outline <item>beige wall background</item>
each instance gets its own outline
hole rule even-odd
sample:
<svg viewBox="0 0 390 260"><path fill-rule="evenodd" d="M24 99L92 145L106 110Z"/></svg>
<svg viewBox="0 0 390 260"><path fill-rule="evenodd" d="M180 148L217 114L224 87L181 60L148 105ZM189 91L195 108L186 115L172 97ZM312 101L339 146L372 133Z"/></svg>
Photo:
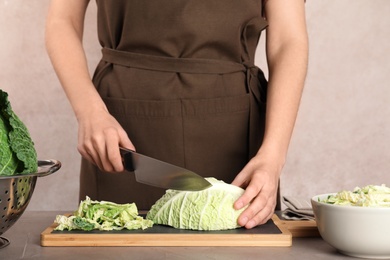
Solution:
<svg viewBox="0 0 390 260"><path fill-rule="evenodd" d="M295 195L309 198L317 194L339 191L369 184L390 184L390 15L390 0L334 0L320 1L308 0L306 4L308 29L310 41L310 55L308 75L300 109L286 164L281 179L281 187L282 195ZM44 47L44 26L49 0L1 0L0 5L0 88L8 92L11 103L15 111L28 127L37 149L39 159L59 159L63 165L60 171L51 176L38 179L36 189L27 210L75 210L78 204L78 179L80 156L77 151L77 124L70 106L54 73ZM86 20L85 41L91 74L100 57L100 49L97 42L96 29L96 9L94 1L91 1ZM257 62L267 72L263 56L264 41L260 42L257 58Z"/></svg>

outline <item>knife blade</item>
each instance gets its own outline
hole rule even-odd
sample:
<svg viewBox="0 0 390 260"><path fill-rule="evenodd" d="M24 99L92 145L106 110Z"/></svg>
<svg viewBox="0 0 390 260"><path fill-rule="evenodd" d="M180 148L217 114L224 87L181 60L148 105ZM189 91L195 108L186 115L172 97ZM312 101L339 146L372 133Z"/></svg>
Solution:
<svg viewBox="0 0 390 260"><path fill-rule="evenodd" d="M123 164L126 171L134 172L136 181L145 184L161 188L190 191L199 191L210 187L211 185L206 179L195 173L184 168L179 167L136 152L125 148L120 148Z"/></svg>

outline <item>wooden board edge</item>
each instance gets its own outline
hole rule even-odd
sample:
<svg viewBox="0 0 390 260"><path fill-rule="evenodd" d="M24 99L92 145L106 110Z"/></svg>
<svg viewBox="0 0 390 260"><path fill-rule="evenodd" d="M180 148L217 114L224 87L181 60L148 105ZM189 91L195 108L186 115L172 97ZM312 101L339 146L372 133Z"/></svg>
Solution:
<svg viewBox="0 0 390 260"><path fill-rule="evenodd" d="M274 223L279 226L285 226L291 233L293 238L296 237L318 237L320 236L317 225L315 221L316 220L282 220L276 215L274 215L273 220L274 218Z"/></svg>
<svg viewBox="0 0 390 260"><path fill-rule="evenodd" d="M281 235L267 235L251 236L251 239L237 235L224 235L222 240L221 235L201 235L197 236L189 235L177 235L168 234L160 235L136 234L131 236L131 240L127 235L114 235L99 235L99 237L87 235L82 235L77 238L77 240L65 237L44 237L41 243L42 246L47 247L96 247L100 246L109 247L114 247L118 246L123 247L203 247L257 247L288 247L292 245L291 236Z"/></svg>
<svg viewBox="0 0 390 260"><path fill-rule="evenodd" d="M110 247L121 246L125 246L129 247L133 246L144 247L158 246L177 247L224 247L228 246L243 247L290 247L292 244L292 235L285 225L281 225L275 222L273 216L273 221L282 234L227 234L222 236L219 234L207 234L194 236L193 234L153 234L152 236L149 234L100 234L96 236L89 234L78 234L77 240L65 234L51 234L56 226L54 223L45 229L41 234L41 246L46 247L92 247L105 246ZM250 238L248 241L248 235Z"/></svg>

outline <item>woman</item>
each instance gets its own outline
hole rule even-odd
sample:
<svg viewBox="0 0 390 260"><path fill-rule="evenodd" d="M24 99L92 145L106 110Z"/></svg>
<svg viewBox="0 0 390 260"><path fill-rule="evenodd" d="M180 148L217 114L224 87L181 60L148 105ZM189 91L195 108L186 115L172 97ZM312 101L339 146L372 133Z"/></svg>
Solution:
<svg viewBox="0 0 390 260"><path fill-rule="evenodd" d="M303 0L270 0L266 2L259 0L225 0L215 1L181 0L164 1L156 0L141 1L131 0L97 0L98 12L98 33L103 55L91 81L82 44L83 26L88 0L52 0L47 21L46 42L49 55L79 123L78 149L82 156L80 199L88 195L94 199L115 201L121 203L134 201L140 209L147 209L163 194L163 190L146 186L135 182L132 174L116 173L124 171L119 151L120 146L190 169L206 177L211 176L244 188L246 192L236 201L234 208L239 209L250 204L240 217L237 223L249 229L264 223L271 217L275 209L279 178L283 166L297 113L306 74L308 47ZM254 56L260 34L266 27L266 49L269 72L268 88L261 70L254 66Z"/></svg>

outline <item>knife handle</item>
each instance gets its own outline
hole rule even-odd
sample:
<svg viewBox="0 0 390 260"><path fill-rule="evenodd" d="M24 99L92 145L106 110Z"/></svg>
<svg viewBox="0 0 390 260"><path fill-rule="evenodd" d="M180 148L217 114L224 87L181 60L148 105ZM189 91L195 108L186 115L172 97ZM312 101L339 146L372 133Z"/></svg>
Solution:
<svg viewBox="0 0 390 260"><path fill-rule="evenodd" d="M136 168L135 163L134 157L133 153L129 150L124 148L120 148L120 153L122 158L122 162L124 166L125 170L129 171L134 172Z"/></svg>

